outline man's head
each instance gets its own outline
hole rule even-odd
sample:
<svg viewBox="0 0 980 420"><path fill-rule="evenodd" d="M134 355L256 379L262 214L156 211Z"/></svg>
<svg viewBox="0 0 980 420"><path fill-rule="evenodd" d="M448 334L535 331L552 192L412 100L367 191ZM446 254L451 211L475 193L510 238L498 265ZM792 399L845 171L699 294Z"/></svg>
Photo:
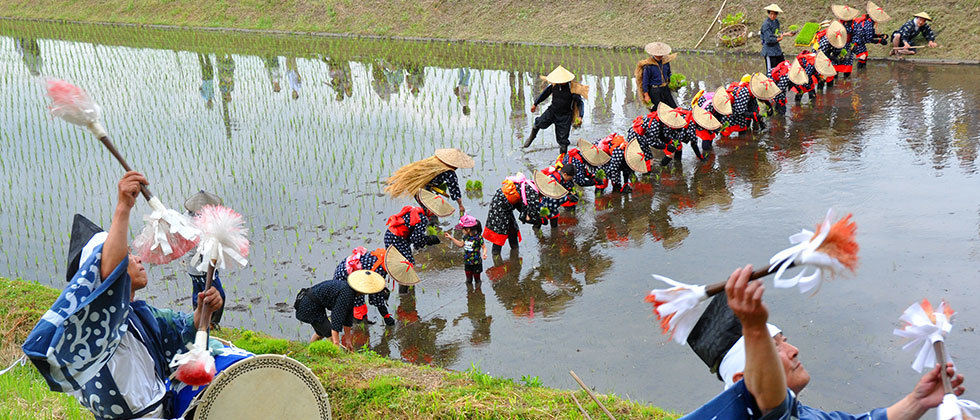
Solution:
<svg viewBox="0 0 980 420"><path fill-rule="evenodd" d="M926 19L925 19L921 17L915 17L914 20L916 26L919 27L923 26L926 22Z"/></svg>
<svg viewBox="0 0 980 420"><path fill-rule="evenodd" d="M131 290L134 295L137 290L139 290L146 287L148 281L145 269L140 258L133 254L129 254L129 262L127 268L127 273L131 280Z"/></svg>
<svg viewBox="0 0 980 420"><path fill-rule="evenodd" d="M767 16L768 14L768 18L772 20L776 20L778 17L778 12L772 11L768 11Z"/></svg>
<svg viewBox="0 0 980 420"><path fill-rule="evenodd" d="M798 359L799 349L790 344L780 329L772 324L766 324L771 335L785 375L787 386L796 393L801 392L809 382L810 378L809 374ZM719 367L719 374L724 381L726 389L730 387L743 378L743 374L745 367L745 349L744 338L740 338L726 354Z"/></svg>

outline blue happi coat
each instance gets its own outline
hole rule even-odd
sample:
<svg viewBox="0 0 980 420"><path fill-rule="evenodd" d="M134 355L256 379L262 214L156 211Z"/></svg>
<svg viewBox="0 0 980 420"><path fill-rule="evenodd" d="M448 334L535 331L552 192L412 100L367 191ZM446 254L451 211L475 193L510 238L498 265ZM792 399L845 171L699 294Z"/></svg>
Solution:
<svg viewBox="0 0 980 420"><path fill-rule="evenodd" d="M93 413L97 419L115 419L139 417L158 408L157 405L146 407L129 407L108 365L126 334L133 333L145 349L153 363L157 380L162 381L167 391L172 389L168 379L175 370L168 366L173 356L186 350L186 346L194 341L195 329L192 315L151 306L143 301L130 301L131 287L127 272L128 260L122 261L105 280L100 278L102 244L98 243L59 297L34 328L21 348L44 378L52 391L80 394L79 402ZM180 414L177 407L169 406L165 411ZM235 356L239 359L247 356Z"/></svg>
<svg viewBox="0 0 980 420"><path fill-rule="evenodd" d="M756 405L754 398L750 393L745 385L744 380L740 380L707 403L693 412L681 418L681 420L741 419L788 420L887 420L886 409L881 408L857 415L837 411L827 412L801 404L795 394L787 388L787 397L780 406L763 415Z"/></svg>

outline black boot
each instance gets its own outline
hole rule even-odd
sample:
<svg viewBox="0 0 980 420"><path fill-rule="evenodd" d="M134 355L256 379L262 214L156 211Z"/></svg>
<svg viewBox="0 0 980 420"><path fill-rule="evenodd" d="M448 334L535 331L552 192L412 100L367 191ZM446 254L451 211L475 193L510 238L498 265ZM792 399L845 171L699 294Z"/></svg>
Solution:
<svg viewBox="0 0 980 420"><path fill-rule="evenodd" d="M814 91L812 91L808 93L809 98L811 102L815 100L816 100L817 96L816 92Z"/></svg>
<svg viewBox="0 0 980 420"><path fill-rule="evenodd" d="M817 84L817 88L818 90L822 90L824 88L825 84L825 82L823 81L818 81Z"/></svg>
<svg viewBox="0 0 980 420"><path fill-rule="evenodd" d="M834 80L833 80L826 82L826 87L829 89L833 87L834 85Z"/></svg>
<svg viewBox="0 0 980 420"><path fill-rule="evenodd" d="M567 152L569 145L568 145L562 144L564 145L559 145L560 149L560 154L563 158ZM526 145L525 147L527 147Z"/></svg>
<svg viewBox="0 0 980 420"><path fill-rule="evenodd" d="M850 77L851 73L850 72L846 72L842 74L843 78L844 79L848 79Z"/></svg>
<svg viewBox="0 0 980 420"><path fill-rule="evenodd" d="M530 146L534 140L539 130L540 129L536 127L532 128L532 129L530 134L524 143L522 147L522 148L526 148Z"/></svg>
<svg viewBox="0 0 980 420"><path fill-rule="evenodd" d="M860 60L857 64L857 68L860 69L864 69L866 66L866 62L860 62Z"/></svg>
<svg viewBox="0 0 980 420"><path fill-rule="evenodd" d="M704 151L707 151L712 150L713 146L713 141L709 140L702 140L701 142L702 146L701 146Z"/></svg>
<svg viewBox="0 0 980 420"><path fill-rule="evenodd" d="M802 99L803 96L802 93L796 93L794 100L796 103L800 103Z"/></svg>

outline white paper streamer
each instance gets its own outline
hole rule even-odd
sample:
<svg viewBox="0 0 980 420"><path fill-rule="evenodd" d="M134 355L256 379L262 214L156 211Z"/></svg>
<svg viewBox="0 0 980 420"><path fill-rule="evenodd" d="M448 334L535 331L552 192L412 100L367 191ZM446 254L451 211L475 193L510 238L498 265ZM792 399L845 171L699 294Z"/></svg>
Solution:
<svg viewBox="0 0 980 420"><path fill-rule="evenodd" d="M846 269L837 259L817 250L829 234L833 212L831 208L821 224L820 233L816 235L810 231L803 228L800 233L789 236L790 243L794 245L775 254L770 260L770 272L776 270L774 281L774 286L778 288L790 288L798 286L801 293L814 292L818 291L823 278ZM794 263L804 268L793 278L784 278L785 271Z"/></svg>
<svg viewBox="0 0 980 420"><path fill-rule="evenodd" d="M705 286L697 285L690 285L678 282L666 277L654 274L653 278L673 286L668 289L652 289L649 295L653 295L656 301L665 302L655 308L660 317L665 317L674 314L668 323L669 329L672 333L672 339L679 344L685 345L688 337L699 317L699 312L695 310L699 304L707 298Z"/></svg>
<svg viewBox="0 0 980 420"><path fill-rule="evenodd" d="M972 413L973 410L980 410L980 405L973 401L960 399L953 394L945 394L943 401L937 408L937 420L975 420L976 418Z"/></svg>
<svg viewBox="0 0 980 420"><path fill-rule="evenodd" d="M932 321L928 312L922 307L921 303L916 303L907 308L899 319L907 325L902 329L896 329L892 332L896 335L911 340L902 347L905 351L919 347L911 367L921 373L925 368L934 366L936 356L933 344L939 341L943 341L946 334L952 330L952 324L945 314L946 303L942 302L937 310L933 312L936 322ZM950 356L946 353L946 362L952 362Z"/></svg>
<svg viewBox="0 0 980 420"><path fill-rule="evenodd" d="M194 226L189 218L182 214L172 209L166 208L160 200L154 196L147 202L153 211L149 214L142 218L147 225L143 228L151 232L150 238L152 238L150 249L154 251L159 249L163 254L168 255L173 252L173 248L168 239L168 234L178 236L192 242L197 240L202 232Z"/></svg>

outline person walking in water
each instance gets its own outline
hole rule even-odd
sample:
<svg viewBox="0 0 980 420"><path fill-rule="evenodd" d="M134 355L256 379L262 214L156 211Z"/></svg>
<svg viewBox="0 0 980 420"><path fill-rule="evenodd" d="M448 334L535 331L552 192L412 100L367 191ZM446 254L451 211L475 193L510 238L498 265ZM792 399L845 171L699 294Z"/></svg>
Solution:
<svg viewBox="0 0 980 420"><path fill-rule="evenodd" d="M650 111L656 110L660 102L665 103L673 108L677 106L669 87L671 72L669 62L676 58L676 54L670 54L672 47L662 42L651 42L644 47L644 51L652 57L638 62L634 74L639 91L643 93L643 101Z"/></svg>
<svg viewBox="0 0 980 420"><path fill-rule="evenodd" d="M531 132L524 144L523 148L529 147L536 137L538 131L554 125L556 138L561 154L565 154L568 150L570 130L574 122L576 126L581 125L581 119L584 115L584 104L583 97L587 97L588 87L573 81L575 75L560 65L543 79L549 84L536 99L531 108L532 113L537 112L537 106L551 95L552 102L546 111L540 116L536 118Z"/></svg>

